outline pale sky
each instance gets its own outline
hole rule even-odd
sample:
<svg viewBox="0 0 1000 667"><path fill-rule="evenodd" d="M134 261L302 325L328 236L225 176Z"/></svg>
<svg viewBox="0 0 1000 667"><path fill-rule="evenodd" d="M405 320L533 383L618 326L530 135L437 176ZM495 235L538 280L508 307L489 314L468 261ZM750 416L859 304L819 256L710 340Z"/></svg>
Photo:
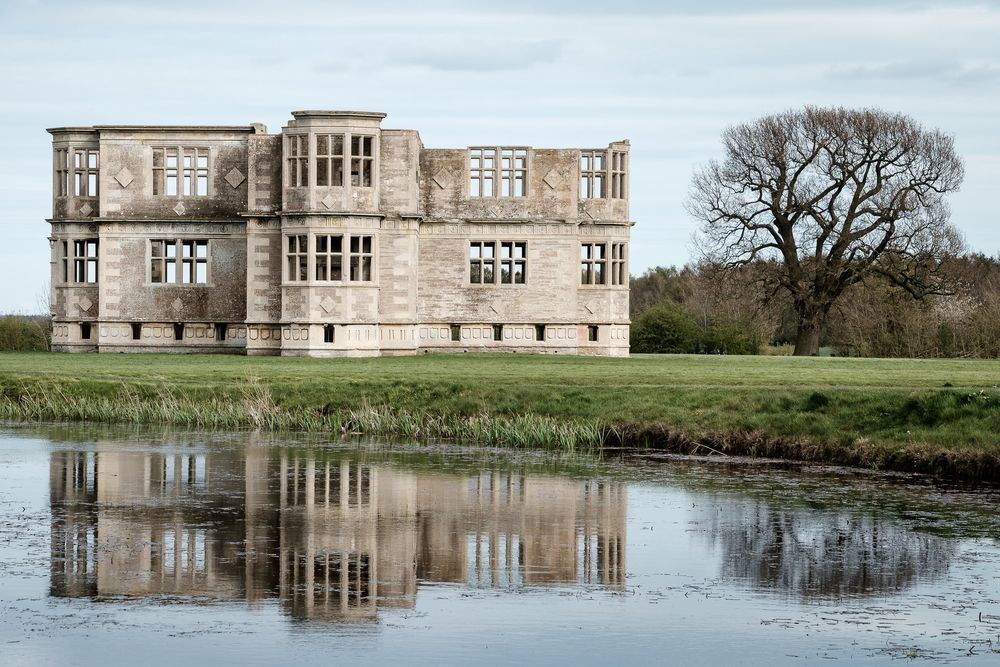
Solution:
<svg viewBox="0 0 1000 667"><path fill-rule="evenodd" d="M866 0L806 4L800 0L710 1L546 0L314 2L178 0L73 2L0 0L0 121L4 150L0 151L0 221L7 236L0 252L0 312L39 312L48 281L51 147L45 127L98 124L264 124L277 132L295 109L333 108L387 112L383 127L417 129L427 147L462 147L479 144L593 148L624 137L632 141L631 217L634 221L631 273L658 265L682 265L692 259L690 238L697 227L682 208L693 168L721 154L719 135L725 127L769 113L807 105L875 106L908 114L924 124L953 134L967 169L965 185L951 200L954 221L973 250L996 256L1000 245L994 194L1000 173L1000 2Z"/></svg>

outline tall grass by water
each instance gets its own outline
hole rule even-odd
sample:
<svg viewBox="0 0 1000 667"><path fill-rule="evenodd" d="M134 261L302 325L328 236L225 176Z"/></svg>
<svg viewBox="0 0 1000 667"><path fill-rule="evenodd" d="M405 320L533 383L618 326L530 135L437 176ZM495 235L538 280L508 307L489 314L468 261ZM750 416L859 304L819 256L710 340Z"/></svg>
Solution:
<svg viewBox="0 0 1000 667"><path fill-rule="evenodd" d="M337 434L389 435L418 440L444 439L493 445L586 450L606 445L647 446L695 454L769 456L1000 480L1000 362L976 360L892 360L767 357L643 356L621 359L519 355L422 355L418 357L329 360L163 355L0 354L0 419L174 424L210 428L292 429Z"/></svg>

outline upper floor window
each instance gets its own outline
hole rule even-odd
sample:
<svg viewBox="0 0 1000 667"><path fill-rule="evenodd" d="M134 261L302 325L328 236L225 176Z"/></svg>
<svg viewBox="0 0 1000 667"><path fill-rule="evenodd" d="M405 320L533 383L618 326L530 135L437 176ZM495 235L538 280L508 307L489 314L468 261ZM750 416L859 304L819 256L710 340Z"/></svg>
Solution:
<svg viewBox="0 0 1000 667"><path fill-rule="evenodd" d="M55 170L56 174L56 196L67 196L69 193L69 187L70 159L68 149L56 149L55 154L56 166Z"/></svg>
<svg viewBox="0 0 1000 667"><path fill-rule="evenodd" d="M524 284L526 280L527 252L527 241L471 241L470 246L470 284ZM496 251L499 246L499 255Z"/></svg>
<svg viewBox="0 0 1000 667"><path fill-rule="evenodd" d="M308 281L308 235L291 235L286 237L286 257L287 271L286 275L288 281Z"/></svg>
<svg viewBox="0 0 1000 667"><path fill-rule="evenodd" d="M470 177L470 197L522 197L527 195L527 149L499 147L492 148L474 147L470 149L469 173ZM498 175L498 162L499 164L499 188L497 187Z"/></svg>
<svg viewBox="0 0 1000 667"><path fill-rule="evenodd" d="M604 185L606 174L606 151L585 151L581 153L580 168L580 198L597 199L605 197Z"/></svg>
<svg viewBox="0 0 1000 667"><path fill-rule="evenodd" d="M613 151L611 162L611 197L617 199L625 199L627 196L627 186L626 182L627 174L627 164L628 154L620 151Z"/></svg>
<svg viewBox="0 0 1000 667"><path fill-rule="evenodd" d="M75 149L73 160L74 187L73 191L75 196L86 197L95 197L99 196L98 185L99 153L96 149Z"/></svg>
<svg viewBox="0 0 1000 667"><path fill-rule="evenodd" d="M318 134L316 138L316 185L321 187L338 186L343 186L344 158L344 134Z"/></svg>
<svg viewBox="0 0 1000 667"><path fill-rule="evenodd" d="M374 156L373 152L374 136L353 135L351 139L351 182L352 186L372 187L372 176Z"/></svg>
<svg viewBox="0 0 1000 667"><path fill-rule="evenodd" d="M62 241L63 257L62 278L64 282L70 283L93 284L98 282L98 253L99 243L98 239L78 239Z"/></svg>
<svg viewBox="0 0 1000 667"><path fill-rule="evenodd" d="M158 283L207 284L208 278L209 240L172 239L150 240L150 282Z"/></svg>
<svg viewBox="0 0 1000 667"><path fill-rule="evenodd" d="M287 158L288 170L288 187L308 187L309 151L309 135L302 135L291 135L287 137L288 145Z"/></svg>
<svg viewBox="0 0 1000 667"><path fill-rule="evenodd" d="M153 149L153 194L160 196L209 196L209 148L158 147Z"/></svg>

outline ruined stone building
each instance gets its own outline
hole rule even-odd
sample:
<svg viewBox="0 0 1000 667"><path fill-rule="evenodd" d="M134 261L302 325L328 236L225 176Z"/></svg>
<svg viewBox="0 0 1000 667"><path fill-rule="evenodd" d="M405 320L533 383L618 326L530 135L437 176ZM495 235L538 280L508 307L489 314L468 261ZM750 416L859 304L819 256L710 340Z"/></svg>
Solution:
<svg viewBox="0 0 1000 667"><path fill-rule="evenodd" d="M322 356L404 354L427 350L486 350L621 355L628 354L629 142L623 141L592 149L545 149L522 146L479 146L457 149L425 149L416 131L382 129L383 113L346 111L297 111L279 134L268 134L263 126L103 126L50 128L53 139L53 213L50 221L53 349L64 351L236 352L249 354Z"/></svg>

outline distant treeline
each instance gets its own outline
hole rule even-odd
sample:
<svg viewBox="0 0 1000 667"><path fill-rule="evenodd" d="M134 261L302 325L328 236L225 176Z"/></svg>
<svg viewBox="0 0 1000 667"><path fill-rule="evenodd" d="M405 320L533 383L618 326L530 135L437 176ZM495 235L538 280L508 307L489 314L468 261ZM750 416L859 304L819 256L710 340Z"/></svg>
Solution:
<svg viewBox="0 0 1000 667"><path fill-rule="evenodd" d="M29 316L7 315L0 317L0 351L19 351L23 352L40 351L46 351L50 349L51 334L50 319L46 316Z"/></svg>
<svg viewBox="0 0 1000 667"><path fill-rule="evenodd" d="M774 288L773 276L777 267L768 262L760 262L729 271L710 264L654 268L631 280L632 352L732 354L789 353L796 336L796 317L787 293ZM835 306L820 344L834 354L871 357L1000 357L1000 258L971 254L946 259L943 268L951 293L914 299L906 290L877 275L851 288Z"/></svg>

